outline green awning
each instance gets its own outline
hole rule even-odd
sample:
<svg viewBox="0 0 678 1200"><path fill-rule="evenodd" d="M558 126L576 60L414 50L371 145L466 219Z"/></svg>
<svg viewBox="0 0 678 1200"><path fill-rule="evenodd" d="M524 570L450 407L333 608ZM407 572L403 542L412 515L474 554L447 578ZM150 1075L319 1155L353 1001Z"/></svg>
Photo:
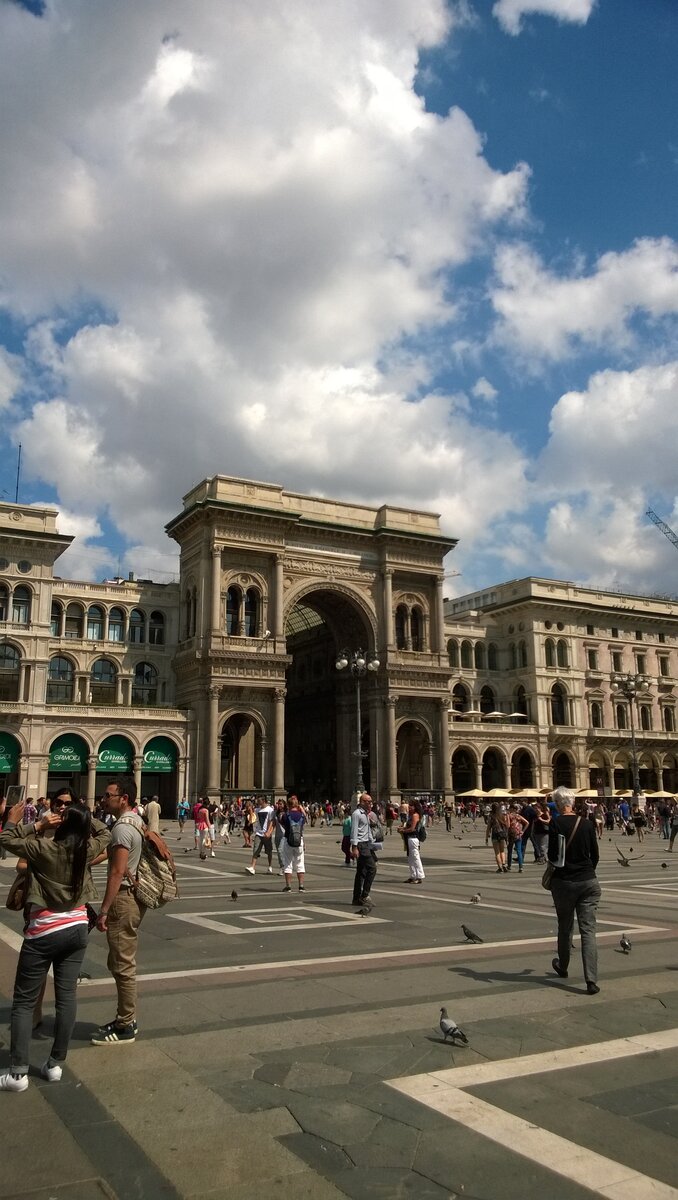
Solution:
<svg viewBox="0 0 678 1200"><path fill-rule="evenodd" d="M97 771L110 773L129 774L133 771L134 748L126 737L119 735L111 735L104 740L99 748L98 755Z"/></svg>
<svg viewBox="0 0 678 1200"><path fill-rule="evenodd" d="M77 734L61 734L52 744L50 748L49 770L68 774L75 773L83 773L87 771L87 761L89 752L86 742Z"/></svg>
<svg viewBox="0 0 678 1200"><path fill-rule="evenodd" d="M169 738L162 736L157 736L148 743L144 751L142 771L152 773L170 773L175 770L177 757L177 747Z"/></svg>
<svg viewBox="0 0 678 1200"><path fill-rule="evenodd" d="M18 767L18 762L21 751L20 744L14 736L8 733L0 732L0 773L5 774L10 774L16 771Z"/></svg>

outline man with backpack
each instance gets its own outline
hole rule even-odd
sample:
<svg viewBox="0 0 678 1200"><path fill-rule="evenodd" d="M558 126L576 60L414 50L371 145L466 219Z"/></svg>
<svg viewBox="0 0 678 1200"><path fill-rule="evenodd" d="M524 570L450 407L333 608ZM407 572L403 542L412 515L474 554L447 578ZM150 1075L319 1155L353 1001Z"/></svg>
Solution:
<svg viewBox="0 0 678 1200"><path fill-rule="evenodd" d="M292 872L297 874L299 891L304 892L305 867L303 831L306 819L297 797L293 794L287 801L287 811L281 815L280 820L284 832L284 836L281 844L285 885L282 891L289 893L291 889Z"/></svg>
<svg viewBox="0 0 678 1200"><path fill-rule="evenodd" d="M107 965L115 981L117 992L117 1011L114 1020L101 1027L91 1039L94 1045L107 1045L135 1041L137 1034L136 1009L137 998L136 963L139 927L147 908L137 900L129 882L137 876L143 843L143 821L134 811L137 795L137 786L133 777L119 776L108 784L103 798L106 809L116 819L108 849L108 876L106 890L96 923L97 930L106 934L109 951Z"/></svg>

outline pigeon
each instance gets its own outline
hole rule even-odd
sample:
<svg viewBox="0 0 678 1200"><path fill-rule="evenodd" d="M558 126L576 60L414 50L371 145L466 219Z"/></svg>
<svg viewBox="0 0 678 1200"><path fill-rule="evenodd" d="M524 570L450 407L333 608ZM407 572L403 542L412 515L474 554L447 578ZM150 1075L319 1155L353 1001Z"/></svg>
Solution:
<svg viewBox="0 0 678 1200"><path fill-rule="evenodd" d="M661 865L662 869L667 869L667 863L663 862Z"/></svg>
<svg viewBox="0 0 678 1200"><path fill-rule="evenodd" d="M630 867L630 860L620 849L615 842L615 847L617 851L618 855L618 862L620 866L626 867ZM639 860L645 857L642 855L635 861L641 861Z"/></svg>
<svg viewBox="0 0 678 1200"><path fill-rule="evenodd" d="M446 1008L442 1007L440 1011L441 1014L439 1026L446 1043L448 1037L452 1038L453 1042L460 1041L462 1045L469 1045L469 1039L464 1033L448 1015Z"/></svg>
<svg viewBox="0 0 678 1200"><path fill-rule="evenodd" d="M473 944L478 944L483 943L483 939L464 924L462 924L461 927L466 939Z"/></svg>
<svg viewBox="0 0 678 1200"><path fill-rule="evenodd" d="M453 836L455 840L459 840L462 841L463 839L461 835L454 834Z"/></svg>
<svg viewBox="0 0 678 1200"><path fill-rule="evenodd" d="M367 897L363 902L360 911L368 915L371 911L373 907L372 901Z"/></svg>
<svg viewBox="0 0 678 1200"><path fill-rule="evenodd" d="M231 893L231 897L230 897L232 901L237 901L238 899L238 893L234 888Z"/></svg>
<svg viewBox="0 0 678 1200"><path fill-rule="evenodd" d="M630 953L632 945L626 933L623 933L619 944L621 949L624 954Z"/></svg>
<svg viewBox="0 0 678 1200"><path fill-rule="evenodd" d="M370 915L371 911L371 906L367 907L368 906L364 906L359 909L359 914L361 918L363 918Z"/></svg>
<svg viewBox="0 0 678 1200"><path fill-rule="evenodd" d="M481 900L481 894L478 892L471 896L471 904L479 904Z"/></svg>

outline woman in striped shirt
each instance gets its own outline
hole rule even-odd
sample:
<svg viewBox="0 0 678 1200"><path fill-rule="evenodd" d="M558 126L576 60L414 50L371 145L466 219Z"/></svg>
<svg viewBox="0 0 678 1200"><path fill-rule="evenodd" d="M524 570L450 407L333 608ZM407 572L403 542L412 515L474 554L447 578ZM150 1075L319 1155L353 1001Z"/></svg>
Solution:
<svg viewBox="0 0 678 1200"><path fill-rule="evenodd" d="M0 1076L0 1090L22 1092L28 1087L29 1053L34 1008L50 966L53 968L55 993L55 1033L51 1054L41 1069L42 1077L51 1082L59 1082L76 1018L76 987L87 946L88 928L87 900L98 899L89 868L110 841L110 832L102 823L93 821L87 805L70 802L63 817L54 812L46 813L35 825L19 824L25 807L22 803L11 810L0 840L5 848L28 861L29 878L24 939L17 966L11 1015L10 1071ZM53 838L43 838L38 835L56 826Z"/></svg>

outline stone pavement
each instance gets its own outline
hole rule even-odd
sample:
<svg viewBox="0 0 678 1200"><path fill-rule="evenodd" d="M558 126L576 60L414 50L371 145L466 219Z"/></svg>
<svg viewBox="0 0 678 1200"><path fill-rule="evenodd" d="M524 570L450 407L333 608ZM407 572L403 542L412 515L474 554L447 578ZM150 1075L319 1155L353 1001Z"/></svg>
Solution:
<svg viewBox="0 0 678 1200"><path fill-rule="evenodd" d="M576 947L568 981L551 972L555 926L550 897L539 885L541 869L529 863L522 875L497 876L481 830L455 824L453 835L436 826L424 847L425 885L412 888L398 838L388 844L375 885L373 915L361 918L350 906L352 873L341 864L338 827L308 831L306 892L283 895L278 875L247 877L240 839L200 864L187 833L176 845L183 892L180 902L147 917L141 932L139 1040L132 1046L91 1047L91 1029L114 1013L114 991L107 975L105 939L93 934L80 993L78 1025L61 1084L48 1085L36 1073L26 1094L0 1096L0 1114L19 1152L3 1155L0 1197L69 1200L253 1199L274 1188L277 1200L352 1197L489 1200L678 1197L678 955L675 938L678 860L656 836L634 850L630 869L617 865L614 843L602 842L600 933L600 996L586 996ZM8 1015L21 921L3 909L0 924L0 1069L6 1068ZM470 1037L466 1048L442 1044L436 1021L442 1003ZM460 932L463 921L484 937L483 945L468 946ZM37 1069L46 1056L50 1041L35 1039L33 1061ZM0 864L0 896L13 876L10 861ZM634 947L628 957L617 946L623 929Z"/></svg>

